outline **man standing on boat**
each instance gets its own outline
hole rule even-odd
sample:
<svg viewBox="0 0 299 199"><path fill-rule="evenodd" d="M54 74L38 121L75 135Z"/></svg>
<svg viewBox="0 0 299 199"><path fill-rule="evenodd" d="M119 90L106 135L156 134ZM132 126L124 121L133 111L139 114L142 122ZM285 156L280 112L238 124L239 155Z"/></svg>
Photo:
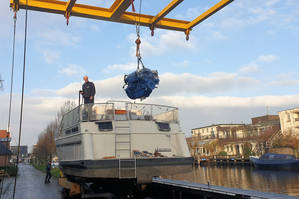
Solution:
<svg viewBox="0 0 299 199"><path fill-rule="evenodd" d="M94 83L89 81L88 78L88 76L85 76L83 77L84 83L82 86L82 91L79 93L83 96L85 107L84 105L86 111L86 108L88 109L86 114L88 114L89 115L85 117L86 120L88 116L90 120L90 118L92 106L94 102L94 97L96 92L95 88Z"/></svg>

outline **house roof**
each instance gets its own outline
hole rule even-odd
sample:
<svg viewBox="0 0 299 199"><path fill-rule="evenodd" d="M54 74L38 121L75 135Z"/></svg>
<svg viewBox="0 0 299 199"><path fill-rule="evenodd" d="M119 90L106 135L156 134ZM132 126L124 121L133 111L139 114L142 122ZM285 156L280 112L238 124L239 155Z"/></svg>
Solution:
<svg viewBox="0 0 299 199"><path fill-rule="evenodd" d="M190 129L193 130L205 128L217 126L243 126L246 124L237 124L231 123L233 124L214 124L206 126L196 128Z"/></svg>
<svg viewBox="0 0 299 199"><path fill-rule="evenodd" d="M299 109L299 107L293 107L295 108L285 109L277 112L280 113L286 111L290 111L294 110Z"/></svg>
<svg viewBox="0 0 299 199"><path fill-rule="evenodd" d="M3 138L7 138L7 135L9 139L10 138L10 134L11 133L7 132L7 130L0 130L0 139Z"/></svg>
<svg viewBox="0 0 299 199"><path fill-rule="evenodd" d="M0 143L0 155L11 155L12 153L4 144Z"/></svg>

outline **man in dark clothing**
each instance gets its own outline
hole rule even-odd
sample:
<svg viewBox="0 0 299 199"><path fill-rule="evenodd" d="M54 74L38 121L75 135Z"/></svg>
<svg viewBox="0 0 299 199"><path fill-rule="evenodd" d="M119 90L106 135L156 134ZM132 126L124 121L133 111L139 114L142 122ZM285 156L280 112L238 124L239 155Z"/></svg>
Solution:
<svg viewBox="0 0 299 199"><path fill-rule="evenodd" d="M83 79L85 83L82 86L82 91L80 92L82 95L84 99L84 111L82 115L82 120L85 121L91 120L92 114L92 108L94 101L94 97L96 92L95 88L94 83L90 82L89 83L88 76L84 76Z"/></svg>
<svg viewBox="0 0 299 199"><path fill-rule="evenodd" d="M50 183L50 180L52 176L51 173L51 162L49 161L46 168L46 172L45 183Z"/></svg>
<svg viewBox="0 0 299 199"><path fill-rule="evenodd" d="M90 82L89 83L88 76L84 76L83 79L85 83L82 85L82 89L81 93L83 96L84 100L84 104L94 103L94 97L96 92L95 89L94 83Z"/></svg>

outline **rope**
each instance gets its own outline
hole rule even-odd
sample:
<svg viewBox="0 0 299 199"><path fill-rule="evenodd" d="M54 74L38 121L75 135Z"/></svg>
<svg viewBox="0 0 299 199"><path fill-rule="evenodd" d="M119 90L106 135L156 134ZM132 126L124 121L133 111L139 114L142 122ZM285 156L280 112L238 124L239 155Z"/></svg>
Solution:
<svg viewBox="0 0 299 199"><path fill-rule="evenodd" d="M10 130L11 112L12 98L13 85L14 69L15 51L15 47L16 29L16 22L17 16L15 11L14 16L14 25L13 42L13 48L12 57L11 74L10 91L9 101L8 122L7 131L7 135L6 137L7 141L8 141ZM1 183L0 198L1 199L3 190L3 186L5 178L5 175L4 175ZM7 157L5 159L5 171L7 171L7 160L8 154Z"/></svg>
<svg viewBox="0 0 299 199"><path fill-rule="evenodd" d="M19 129L18 140L18 144L17 157L16 164L18 170L19 159L20 147L21 136L22 130L23 109L24 99L24 94L25 78L26 60L26 56L27 38L27 30L28 18L27 20L28 12L28 0L26 0L26 4L25 19L25 25L24 42L24 46L23 63L23 69L22 86L21 104L20 115ZM13 199L15 199L16 184L17 178L17 174L15 177L14 184L13 195Z"/></svg>

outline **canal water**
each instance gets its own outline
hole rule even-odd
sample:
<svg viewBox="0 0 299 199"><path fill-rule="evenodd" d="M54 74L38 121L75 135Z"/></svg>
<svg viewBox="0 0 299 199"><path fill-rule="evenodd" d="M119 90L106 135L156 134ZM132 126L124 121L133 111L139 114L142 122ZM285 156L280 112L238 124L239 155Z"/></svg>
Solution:
<svg viewBox="0 0 299 199"><path fill-rule="evenodd" d="M247 166L223 166L219 167L215 166L208 166L204 167L193 168L192 172L182 175L172 176L168 176L168 178L188 181L207 184L215 185L260 191L265 192L271 192L290 195L299 197L299 172L291 171L260 170ZM51 184L43 184L45 174L37 170L30 165L19 164L19 175L17 179L16 199L57 199L61 198L60 193L61 187L57 184L57 179L53 178ZM12 199L14 178L7 178L4 182L2 199Z"/></svg>
<svg viewBox="0 0 299 199"><path fill-rule="evenodd" d="M262 170L247 166L205 166L196 168L194 167L192 172L187 174L174 176L167 176L173 179L184 180L198 183L215 185L245 189L266 192L271 192L290 195L293 196L299 196L299 171L270 170Z"/></svg>

